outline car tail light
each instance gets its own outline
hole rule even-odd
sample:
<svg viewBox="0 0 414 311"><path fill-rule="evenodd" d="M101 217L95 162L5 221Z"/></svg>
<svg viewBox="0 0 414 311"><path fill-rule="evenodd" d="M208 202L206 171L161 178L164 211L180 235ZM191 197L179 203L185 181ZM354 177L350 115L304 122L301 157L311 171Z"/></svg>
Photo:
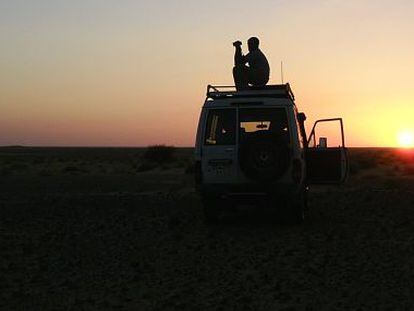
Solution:
<svg viewBox="0 0 414 311"><path fill-rule="evenodd" d="M293 159L292 168L292 178L295 183L300 183L300 182L302 178L302 164L301 160L296 158L297 159Z"/></svg>

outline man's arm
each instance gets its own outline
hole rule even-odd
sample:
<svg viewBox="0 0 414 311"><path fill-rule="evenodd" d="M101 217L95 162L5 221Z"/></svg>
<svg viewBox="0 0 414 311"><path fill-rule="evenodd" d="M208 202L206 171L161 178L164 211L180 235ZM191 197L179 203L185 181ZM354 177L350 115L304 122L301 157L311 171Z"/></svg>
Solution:
<svg viewBox="0 0 414 311"><path fill-rule="evenodd" d="M241 45L243 44L239 41L237 41L233 43L234 48L235 46L234 64L236 66L240 66L245 64L246 63L246 59L244 55L242 54L242 50Z"/></svg>

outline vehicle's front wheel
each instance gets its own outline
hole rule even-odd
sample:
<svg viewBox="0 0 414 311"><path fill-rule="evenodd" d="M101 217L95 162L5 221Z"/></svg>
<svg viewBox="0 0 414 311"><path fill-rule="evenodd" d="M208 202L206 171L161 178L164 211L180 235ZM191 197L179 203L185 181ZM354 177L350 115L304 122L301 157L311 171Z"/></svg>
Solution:
<svg viewBox="0 0 414 311"><path fill-rule="evenodd" d="M217 224L219 220L219 207L220 203L219 199L215 198L202 198L203 212L206 224Z"/></svg>

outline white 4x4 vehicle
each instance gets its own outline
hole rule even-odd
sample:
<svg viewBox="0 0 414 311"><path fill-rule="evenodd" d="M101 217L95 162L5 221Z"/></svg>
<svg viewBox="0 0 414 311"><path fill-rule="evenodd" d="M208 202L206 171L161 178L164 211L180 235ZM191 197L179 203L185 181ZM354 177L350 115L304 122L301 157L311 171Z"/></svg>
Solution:
<svg viewBox="0 0 414 311"><path fill-rule="evenodd" d="M272 85L257 89L252 88L244 91L237 91L232 87L207 86L207 97L201 112L197 132L195 150L195 170L196 186L202 198L206 220L210 222L218 221L219 212L236 202L263 202L282 211L284 218L291 223L299 223L304 220L307 207L307 193L309 184L335 184L344 182L348 172L348 162L346 149L344 143L343 123L341 118L317 120L308 138L306 135L304 123L306 118L304 113L299 113L294 101L294 96L288 83L281 85ZM327 146L327 138L315 134L321 123L335 122L338 127L339 146L331 147Z"/></svg>

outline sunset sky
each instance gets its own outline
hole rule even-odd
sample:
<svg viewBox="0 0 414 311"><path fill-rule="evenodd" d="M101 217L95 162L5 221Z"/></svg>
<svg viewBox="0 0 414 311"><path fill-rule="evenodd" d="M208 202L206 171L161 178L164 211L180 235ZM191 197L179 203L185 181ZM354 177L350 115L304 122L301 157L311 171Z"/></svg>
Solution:
<svg viewBox="0 0 414 311"><path fill-rule="evenodd" d="M196 127L207 84L232 84L233 49L232 42L239 39L244 43L251 35L261 38L261 49L267 56L271 66L271 83L280 83L280 60L284 62L285 80L291 83L299 109L307 114L309 128L317 118L343 116L348 146L398 146L400 137L414 132L414 2L410 0L300 0L225 1L135 0L35 0L0 0L0 145L115 146L145 146L151 144L193 145Z"/></svg>

